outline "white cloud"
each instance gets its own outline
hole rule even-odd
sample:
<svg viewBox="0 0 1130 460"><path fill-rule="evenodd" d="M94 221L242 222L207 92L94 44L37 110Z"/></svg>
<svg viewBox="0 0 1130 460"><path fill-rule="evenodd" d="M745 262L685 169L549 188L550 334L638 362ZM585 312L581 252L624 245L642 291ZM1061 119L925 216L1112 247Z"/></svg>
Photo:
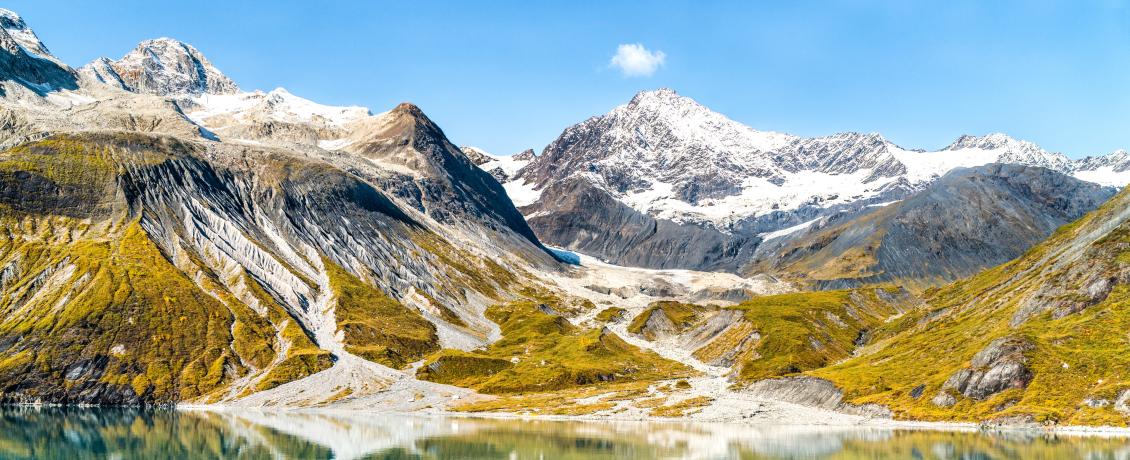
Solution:
<svg viewBox="0 0 1130 460"><path fill-rule="evenodd" d="M658 68L664 64L666 56L664 52L658 50L653 52L648 50L641 44L622 44L618 46L617 52L612 58L609 64L610 67L618 68L624 77L651 76Z"/></svg>

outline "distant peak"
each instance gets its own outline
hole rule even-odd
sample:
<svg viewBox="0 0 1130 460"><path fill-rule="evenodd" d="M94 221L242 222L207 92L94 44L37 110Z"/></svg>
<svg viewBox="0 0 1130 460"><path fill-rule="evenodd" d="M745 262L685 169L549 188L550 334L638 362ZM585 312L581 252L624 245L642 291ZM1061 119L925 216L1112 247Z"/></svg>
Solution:
<svg viewBox="0 0 1130 460"><path fill-rule="evenodd" d="M61 64L50 52L30 27L26 23L21 16L11 10L0 8L0 28L9 35L16 45L24 49L28 53L54 61ZM8 45L10 52L16 49Z"/></svg>
<svg viewBox="0 0 1130 460"><path fill-rule="evenodd" d="M464 146L459 149L470 159L472 163L478 166L494 161L494 157L485 151L476 147L470 146Z"/></svg>
<svg viewBox="0 0 1130 460"><path fill-rule="evenodd" d="M1017 145L1035 145L1026 141L1020 141L1004 133L996 132L980 136L972 135L963 135L957 138L946 150L955 150L973 148L988 150L997 149Z"/></svg>
<svg viewBox="0 0 1130 460"><path fill-rule="evenodd" d="M98 59L83 68L83 72L94 75L100 81L109 82L126 90L139 93L161 95L196 94L234 94L240 91L237 85L217 68L196 48L182 41L167 37L143 40L134 49L118 60Z"/></svg>
<svg viewBox="0 0 1130 460"><path fill-rule="evenodd" d="M183 46L191 48L191 46L179 40L169 37L159 37L157 38L144 40L139 43L139 47L158 45L166 45Z"/></svg>
<svg viewBox="0 0 1130 460"><path fill-rule="evenodd" d="M419 107L412 103L408 102L402 102L395 107L392 111L394 113L402 114L410 116L417 118L427 118L423 111Z"/></svg>
<svg viewBox="0 0 1130 460"><path fill-rule="evenodd" d="M670 101L681 99L685 99L672 89L664 87L658 89L641 91L635 94L629 104L632 105L636 105L648 101L655 101L659 102Z"/></svg>
<svg viewBox="0 0 1130 460"><path fill-rule="evenodd" d="M15 12L4 8L0 8L0 19L6 20L8 21L22 23L24 22L21 16Z"/></svg>

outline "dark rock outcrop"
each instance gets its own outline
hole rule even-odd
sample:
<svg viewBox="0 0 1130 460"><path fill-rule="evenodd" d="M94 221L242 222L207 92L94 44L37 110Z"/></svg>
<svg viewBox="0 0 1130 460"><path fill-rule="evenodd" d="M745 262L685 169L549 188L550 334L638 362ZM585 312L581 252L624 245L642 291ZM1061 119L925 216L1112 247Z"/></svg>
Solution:
<svg viewBox="0 0 1130 460"><path fill-rule="evenodd" d="M1034 349L1033 345L1024 338L1016 337L1003 337L995 340L973 357L970 367L961 369L950 376L942 386L942 393L935 397L935 404L944 407L954 404L953 397L942 396L949 390L976 400L982 400L992 395L1010 388L1025 388L1033 376L1032 372L1027 366L1028 360L1024 354Z"/></svg>
<svg viewBox="0 0 1130 460"><path fill-rule="evenodd" d="M681 224L645 215L620 202L603 190L580 178L575 178L563 182L555 183L545 190L541 201L523 208L523 212L530 216L529 223L541 239L549 244L592 255L616 264L663 269L691 267L706 270L734 271L752 257L752 250L757 244L757 237L745 237L725 234L716 230L689 224Z"/></svg>

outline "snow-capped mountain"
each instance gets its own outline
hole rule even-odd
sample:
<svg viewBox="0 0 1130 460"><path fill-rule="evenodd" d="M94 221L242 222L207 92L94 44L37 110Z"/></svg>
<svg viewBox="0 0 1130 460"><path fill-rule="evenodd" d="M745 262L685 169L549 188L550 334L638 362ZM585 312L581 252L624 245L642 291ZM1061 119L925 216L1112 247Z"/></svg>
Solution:
<svg viewBox="0 0 1130 460"><path fill-rule="evenodd" d="M704 222L723 229L743 218L820 203L825 206L844 204L880 195L901 183L916 189L957 167L973 167L995 162L1045 167L1062 173L1072 173L1079 167L1062 154L1049 152L1030 142L1014 139L998 132L983 136L962 136L943 150L933 152L903 149L877 134L845 133L813 138L753 130L668 89L637 93L630 103L571 127L545 149L545 153L520 173L517 180L536 193L550 183L579 174L639 211L680 222Z"/></svg>
<svg viewBox="0 0 1130 460"><path fill-rule="evenodd" d="M53 56L35 33L18 14L9 10L0 8L0 73L6 76L5 80L21 86L26 90L41 94L54 90L72 90L78 87L77 77L72 69ZM0 94L7 92L0 88Z"/></svg>
<svg viewBox="0 0 1130 460"><path fill-rule="evenodd" d="M12 11L0 8L0 28L4 33L0 38L0 45L10 52L14 51L13 47L18 46L30 55L62 64L47 48L34 32L19 15Z"/></svg>
<svg viewBox="0 0 1130 460"><path fill-rule="evenodd" d="M640 215L629 219L635 222L663 221L702 228L718 234L709 237L685 227L662 238L670 238L663 247L683 247L685 237L718 242L713 249L734 258L737 240L770 238L795 233L823 217L854 214L902 200L957 168L999 163L1044 167L1063 174L1075 174L1084 179L1105 174L1100 182L1106 185L1130 183L1130 174L1115 172L1118 158L1084 164L998 132L982 136L962 136L946 148L936 151L913 150L898 146L876 133L843 133L811 138L749 128L668 89L639 92L629 103L570 127L504 185L524 211L541 238L549 243L577 250L597 250L596 255L618 261L626 246L605 244L607 239L640 240L658 232L655 222L639 226L640 233L594 228L595 224L583 223L583 212L597 202L614 207L622 206ZM607 196L583 202L561 198L567 194ZM632 260L650 260L651 256L638 253ZM656 266L670 268L670 261L654 261ZM617 216L630 211L616 210Z"/></svg>
<svg viewBox="0 0 1130 460"><path fill-rule="evenodd" d="M176 98L189 118L222 138L255 142L315 145L330 150L340 149L346 145L346 125L371 115L369 108L357 106L332 106L320 104L292 94L283 88L277 88L269 92L258 91L227 94L198 94Z"/></svg>
<svg viewBox="0 0 1130 460"><path fill-rule="evenodd" d="M529 188L524 186L519 182L512 180L519 171L530 163L536 156L532 148L510 156L502 156L494 155L476 147L470 146L463 146L462 150L478 167L489 173L504 185L512 201L519 206L531 204L536 198L528 193Z"/></svg>
<svg viewBox="0 0 1130 460"><path fill-rule="evenodd" d="M991 152L997 155L993 162L1000 163L1019 164L1043 167L1068 174L1072 169L1072 162L1067 157L1060 153L1050 153L1031 142L1014 139L1003 133L994 133L982 136L963 135L942 151L957 152L967 151L984 153Z"/></svg>
<svg viewBox="0 0 1130 460"><path fill-rule="evenodd" d="M1061 154L1048 152L1029 142L1016 140L1002 134L963 136L940 152L927 152L903 149L875 133L843 133L809 139L749 128L668 89L639 92L629 103L566 129L536 160L516 177L533 194L554 182L581 175L640 212L678 222L703 223L725 230L748 218L815 205L830 207L880 197L895 189L917 189L956 167L970 167L996 162L1041 166L1062 172L1071 172L1073 163Z"/></svg>
<svg viewBox="0 0 1130 460"><path fill-rule="evenodd" d="M616 108L606 115L592 118L569 128L520 174L521 180L540 190L550 183L561 180L573 174L587 174L603 188L638 202L642 208L653 197L672 198L695 206L701 201L735 195L745 188L743 183L750 179L771 182L783 182L786 171L768 155L758 155L787 145L795 137L779 133L758 131L729 119L667 89L638 93L629 103Z"/></svg>
<svg viewBox="0 0 1130 460"><path fill-rule="evenodd" d="M1078 178L1100 184L1120 187L1126 185L1130 176L1130 154L1125 150L1120 149L1106 155L1087 157L1073 163L1073 175Z"/></svg>
<svg viewBox="0 0 1130 460"><path fill-rule="evenodd" d="M136 93L160 95L193 94L232 94L240 92L238 86L221 72L194 47L171 38L160 38L141 42L137 47L118 60L100 58L79 69L81 74L96 81Z"/></svg>

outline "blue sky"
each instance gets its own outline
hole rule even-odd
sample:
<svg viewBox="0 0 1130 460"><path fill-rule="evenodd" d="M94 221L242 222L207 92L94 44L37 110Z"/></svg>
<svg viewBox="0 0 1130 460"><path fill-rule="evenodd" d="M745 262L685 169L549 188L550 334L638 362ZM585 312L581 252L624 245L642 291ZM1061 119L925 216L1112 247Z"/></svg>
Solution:
<svg viewBox="0 0 1130 460"><path fill-rule="evenodd" d="M292 93L324 103L365 105L378 113L406 100L420 105L457 144L476 145L501 155L547 145L567 126L625 103L638 90L669 87L752 127L809 136L844 131L880 132L903 147L933 149L946 145L960 134L1002 131L1076 157L1130 147L1130 9L1126 2L959 1L937 2L888 1L778 2L464 2L224 2L220 1L164 2L130 0L111 2L35 0L5 2L4 6L21 14L56 55L76 67L98 56L120 57L142 39L169 36L191 43L245 89L287 87ZM608 65L620 44L638 44L665 57L653 74L628 77Z"/></svg>

